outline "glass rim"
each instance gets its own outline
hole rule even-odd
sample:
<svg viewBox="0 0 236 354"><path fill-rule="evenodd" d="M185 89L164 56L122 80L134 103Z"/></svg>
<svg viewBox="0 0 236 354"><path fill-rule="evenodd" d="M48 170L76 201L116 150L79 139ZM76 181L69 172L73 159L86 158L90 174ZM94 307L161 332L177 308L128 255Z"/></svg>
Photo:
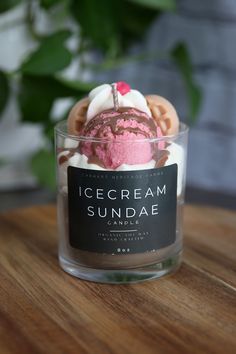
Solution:
<svg viewBox="0 0 236 354"><path fill-rule="evenodd" d="M115 140L115 141L111 139L88 137L81 135L80 136L71 134L67 132L67 120L64 120L57 123L54 128L55 134L67 138L77 141L89 142L108 143L110 142L115 143L124 143L124 140ZM187 135L189 130L189 126L186 124L180 121L179 128L179 130L177 134L170 135L166 135L161 137L151 138L146 138L134 140L135 139L127 139L126 142L129 143L129 142L136 143L148 142L150 143L166 141L175 140L183 136Z"/></svg>

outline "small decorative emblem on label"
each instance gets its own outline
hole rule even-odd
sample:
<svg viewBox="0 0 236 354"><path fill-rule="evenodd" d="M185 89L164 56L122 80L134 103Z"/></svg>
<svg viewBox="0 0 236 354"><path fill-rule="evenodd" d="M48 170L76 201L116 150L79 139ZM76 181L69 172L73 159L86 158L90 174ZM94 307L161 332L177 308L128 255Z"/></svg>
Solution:
<svg viewBox="0 0 236 354"><path fill-rule="evenodd" d="M177 179L177 164L164 167L146 170L126 171L109 171L89 170L68 166L68 196L69 218L69 240L72 247L83 250L94 252L110 254L119 254L151 252L168 246L175 242L176 236L176 201Z"/></svg>

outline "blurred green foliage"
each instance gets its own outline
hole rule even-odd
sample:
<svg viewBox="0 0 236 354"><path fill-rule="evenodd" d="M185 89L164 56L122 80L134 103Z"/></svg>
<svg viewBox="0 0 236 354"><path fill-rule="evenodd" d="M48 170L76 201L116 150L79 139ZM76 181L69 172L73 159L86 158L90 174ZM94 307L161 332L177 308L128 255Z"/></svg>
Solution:
<svg viewBox="0 0 236 354"><path fill-rule="evenodd" d="M0 71L0 114L2 113L7 103L9 95L9 84L7 76L1 69Z"/></svg>
<svg viewBox="0 0 236 354"><path fill-rule="evenodd" d="M20 4L25 4L25 17L24 21L28 29L28 33L37 45L36 49L27 55L16 71L12 72L5 72L0 67L0 115L8 102L11 80L16 80L19 86L18 100L22 121L41 124L45 135L47 149L38 151L32 158L31 165L32 171L38 179L39 183L53 189L55 185L53 150L53 129L55 118L52 113L52 108L55 101L60 98L70 98L79 99L87 94L96 84L84 82L81 78L74 81L65 79L61 72L69 66L74 61L79 58L81 67L91 70L101 70L111 69L133 60L146 60L149 54L143 53L135 57L128 56L127 51L131 45L144 37L152 22L160 16L164 11L176 11L176 0L170 0L45 0L0 0L0 13L8 11ZM170 59L177 65L185 83L192 121L196 117L201 101L201 93L193 78L191 60L187 49L184 43L180 43L168 53L161 54ZM37 11L44 11L49 17L54 15L55 9L62 12L68 19L66 28L50 33L38 33L36 23ZM87 62L84 57L95 52L100 54L98 63L97 57L95 63ZM71 37L78 38L77 48L70 50L67 43Z"/></svg>
<svg viewBox="0 0 236 354"><path fill-rule="evenodd" d="M5 12L9 10L20 3L22 1L20 0L1 0L0 3L0 13L1 13Z"/></svg>
<svg viewBox="0 0 236 354"><path fill-rule="evenodd" d="M33 52L31 54L22 64L20 69L23 74L29 74L37 76L52 75L65 68L71 63L72 58L72 54L65 46L65 41L71 36L71 32L67 30L63 30L53 34L46 37L42 39L39 48Z"/></svg>
<svg viewBox="0 0 236 354"><path fill-rule="evenodd" d="M192 66L190 56L188 52L187 47L183 44L185 43L178 43L173 49L171 53L172 57L179 69L181 73L186 87L186 91L188 96L190 109L190 115L192 122L196 119L199 110L202 97L202 93L199 87L195 84L194 79L192 73Z"/></svg>

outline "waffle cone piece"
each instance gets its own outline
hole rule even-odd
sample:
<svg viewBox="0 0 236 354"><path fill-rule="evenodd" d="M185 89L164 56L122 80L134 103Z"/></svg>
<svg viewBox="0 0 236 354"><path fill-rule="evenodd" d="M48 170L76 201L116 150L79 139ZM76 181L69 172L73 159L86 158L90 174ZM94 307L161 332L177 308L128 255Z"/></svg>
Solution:
<svg viewBox="0 0 236 354"><path fill-rule="evenodd" d="M89 99L90 98L86 97L77 102L70 112L68 118L68 130L69 134L75 135L79 135L83 127L86 120L86 115L89 104Z"/></svg>
<svg viewBox="0 0 236 354"><path fill-rule="evenodd" d="M151 112L152 116L155 120L160 128L161 128L163 135L174 135L178 133L179 127L179 121L177 113L174 107L169 101L162 97L157 95L147 95L145 97L147 101L148 106Z"/></svg>

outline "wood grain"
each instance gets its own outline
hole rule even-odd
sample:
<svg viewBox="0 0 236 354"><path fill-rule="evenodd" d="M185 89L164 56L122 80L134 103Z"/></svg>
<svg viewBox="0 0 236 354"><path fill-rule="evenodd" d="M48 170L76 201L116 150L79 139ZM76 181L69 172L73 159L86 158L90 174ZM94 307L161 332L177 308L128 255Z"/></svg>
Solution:
<svg viewBox="0 0 236 354"><path fill-rule="evenodd" d="M18 210L0 215L0 354L64 353L69 354L87 353L98 354L115 353L130 354L219 353L230 354L236 352L236 237L236 213L224 210L190 206L185 209L185 251L183 265L175 275L154 281L130 285L112 285L98 284L79 280L68 275L59 268L57 259L56 214L54 206L44 206Z"/></svg>

